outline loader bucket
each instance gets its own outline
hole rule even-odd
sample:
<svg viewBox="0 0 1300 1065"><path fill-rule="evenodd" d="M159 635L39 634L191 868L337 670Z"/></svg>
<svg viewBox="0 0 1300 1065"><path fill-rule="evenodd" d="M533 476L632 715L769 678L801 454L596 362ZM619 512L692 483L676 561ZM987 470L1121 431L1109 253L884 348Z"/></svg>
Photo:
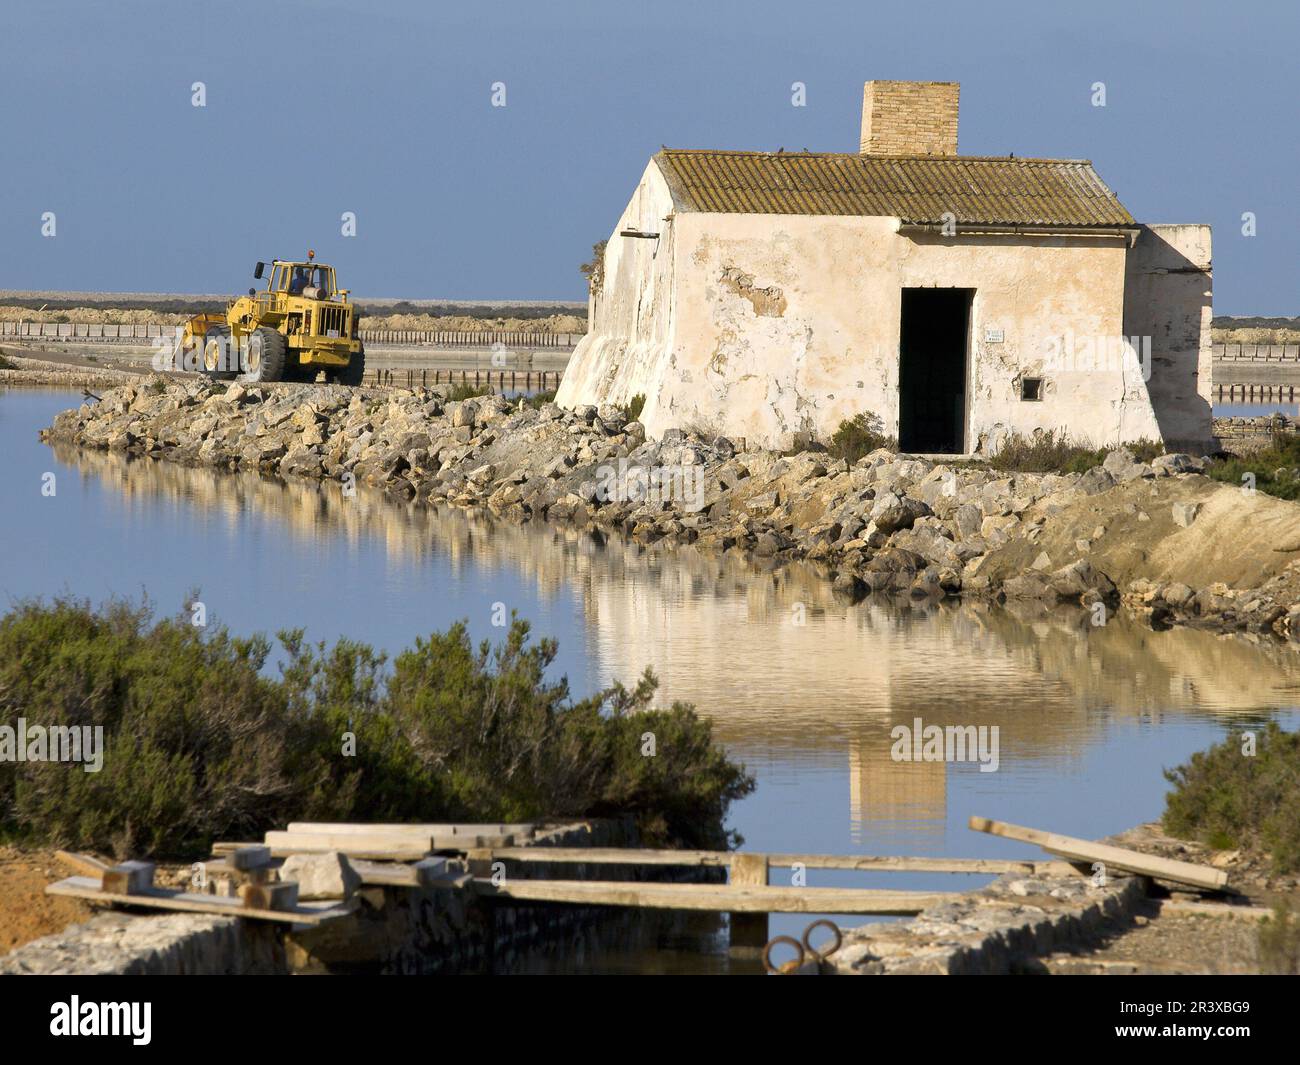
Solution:
<svg viewBox="0 0 1300 1065"><path fill-rule="evenodd" d="M175 368L179 370L196 371L200 369L204 343L208 330L213 326L226 324L225 314L215 313L201 313L192 317L185 323L178 340L175 351Z"/></svg>

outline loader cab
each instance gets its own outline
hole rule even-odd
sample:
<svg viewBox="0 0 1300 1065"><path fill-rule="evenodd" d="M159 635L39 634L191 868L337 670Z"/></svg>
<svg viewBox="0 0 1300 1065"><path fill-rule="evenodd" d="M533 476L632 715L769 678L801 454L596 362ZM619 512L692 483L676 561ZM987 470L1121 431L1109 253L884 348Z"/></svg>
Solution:
<svg viewBox="0 0 1300 1065"><path fill-rule="evenodd" d="M310 290L314 291L314 298L325 300L331 299L336 292L334 267L313 262L301 263L275 261L272 265L267 291L302 297Z"/></svg>

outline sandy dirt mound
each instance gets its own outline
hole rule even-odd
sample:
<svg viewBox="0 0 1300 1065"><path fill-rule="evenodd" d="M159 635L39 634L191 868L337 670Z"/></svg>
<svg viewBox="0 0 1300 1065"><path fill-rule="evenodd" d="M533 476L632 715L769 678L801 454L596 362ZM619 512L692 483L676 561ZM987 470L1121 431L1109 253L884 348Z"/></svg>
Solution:
<svg viewBox="0 0 1300 1065"><path fill-rule="evenodd" d="M25 851L9 846L0 847L0 956L37 938L58 932L71 924L89 919L94 913L91 907L77 900L44 895L46 884L78 873L66 866L50 851Z"/></svg>
<svg viewBox="0 0 1300 1065"><path fill-rule="evenodd" d="M1132 481L1077 500L1053 514L1040 505L1030 515L1045 517L1043 531L1035 541L1018 540L991 554L991 567L983 572L1009 575L1030 569L1040 552L1046 552L1053 570L1085 557L1122 588L1139 577L1158 582L1180 582L1198 589L1219 581L1236 588L1256 587L1300 557L1300 505L1257 492L1252 495L1202 476ZM1184 528L1174 520L1175 503L1200 505L1190 525Z"/></svg>
<svg viewBox="0 0 1300 1065"><path fill-rule="evenodd" d="M1300 329L1286 328L1242 327L1240 328L1213 328L1211 334L1213 343L1250 344L1291 344L1300 343Z"/></svg>
<svg viewBox="0 0 1300 1065"><path fill-rule="evenodd" d="M537 333L585 333L587 326L585 319L572 315L555 315L532 319L523 319L510 317L484 318L460 315L440 316L424 314L396 314L384 316L363 316L361 322L362 329L426 331L507 331Z"/></svg>
<svg viewBox="0 0 1300 1065"><path fill-rule="evenodd" d="M137 309L102 308L80 307L63 310L42 310L28 307L0 306L0 321L14 321L107 324L162 324L171 325L183 323L188 316L183 314L169 313Z"/></svg>

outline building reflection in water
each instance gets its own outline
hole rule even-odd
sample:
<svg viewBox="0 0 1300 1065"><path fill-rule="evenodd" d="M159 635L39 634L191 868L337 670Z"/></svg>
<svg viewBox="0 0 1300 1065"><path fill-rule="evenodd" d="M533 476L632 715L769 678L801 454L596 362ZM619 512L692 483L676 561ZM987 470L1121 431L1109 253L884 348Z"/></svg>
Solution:
<svg viewBox="0 0 1300 1065"><path fill-rule="evenodd" d="M690 548L649 547L546 525L521 527L462 512L435 512L362 489L347 499L336 484L288 483L247 473L230 474L59 447L56 457L107 484L126 506L144 510L156 496L213 511L234 536L254 513L300 542L334 537L384 553L397 580L434 555L449 562L454 575L477 568L529 584L544 597L571 597L585 618L589 677L573 678L578 689L635 677L649 664L660 677L662 699L693 702L714 720L716 736L750 764L847 768L852 825L906 822L918 827L942 825L949 797L948 772L975 772L931 762L893 763L889 730L896 724L998 726L1003 768L1031 760L1064 767L1079 756L1116 719L1157 723L1169 714L1250 715L1297 704L1296 653L1273 643L1187 630L1154 633L1119 616L1096 628L1082 611L870 600L853 606L836 600L824 575L806 564L771 570L731 555L710 556Z"/></svg>

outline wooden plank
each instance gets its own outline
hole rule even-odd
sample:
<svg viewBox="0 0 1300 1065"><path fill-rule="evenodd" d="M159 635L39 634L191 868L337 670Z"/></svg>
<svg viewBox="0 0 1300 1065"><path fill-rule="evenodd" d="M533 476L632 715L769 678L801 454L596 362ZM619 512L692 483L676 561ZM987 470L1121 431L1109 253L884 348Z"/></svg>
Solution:
<svg viewBox="0 0 1300 1065"><path fill-rule="evenodd" d="M428 850L393 846L377 848L367 848L363 846L334 846L323 844L303 844L290 846L274 845L270 846L272 859L283 859L296 854L304 854L337 852L345 854L349 859L356 858L378 861L397 862L414 862L428 856ZM213 848L215 854L223 858L234 849L231 845L223 843L214 843Z"/></svg>
<svg viewBox="0 0 1300 1065"><path fill-rule="evenodd" d="M78 898L93 902L122 904L138 907L189 912L200 912L295 924L317 925L346 915L356 908L355 900L322 908L303 903L291 911L272 911L247 909L240 898L191 894L176 890L154 888L141 894L127 895L100 891L97 880L89 877L71 877L47 886L46 894Z"/></svg>
<svg viewBox="0 0 1300 1065"><path fill-rule="evenodd" d="M212 844L212 851L214 856L220 856L223 858L238 848L261 845L257 843L225 841L219 841Z"/></svg>
<svg viewBox="0 0 1300 1065"><path fill-rule="evenodd" d="M973 816L968 821L972 830L1035 844L1052 853L1077 861L1098 862L1111 869L1187 884L1209 890L1222 890L1228 883L1228 873L1211 867L1148 855L1133 850Z"/></svg>
<svg viewBox="0 0 1300 1065"><path fill-rule="evenodd" d="M788 868L800 863L808 868L878 871L984 874L1069 875L1075 872L1074 866L1058 861L1009 860L891 856L793 854L769 854L769 866ZM495 859L525 862L583 862L593 864L728 867L737 852L669 849L555 847L536 846L532 847L492 847L492 855Z"/></svg>
<svg viewBox="0 0 1300 1065"><path fill-rule="evenodd" d="M238 895L246 909L278 911L292 911L297 907L299 886L296 881L268 883L245 883L240 885Z"/></svg>
<svg viewBox="0 0 1300 1065"><path fill-rule="evenodd" d="M563 881L514 878L495 886L488 880L474 879L474 891L485 896L522 901L748 913L839 913L885 915L912 915L959 896L954 892L919 892L829 888L798 888L779 886L733 887L729 885L683 884L624 881Z"/></svg>
<svg viewBox="0 0 1300 1065"><path fill-rule="evenodd" d="M97 878L102 876L103 872L110 868L108 864L90 855L59 850L55 852L57 858L74 869L83 874Z"/></svg>
<svg viewBox="0 0 1300 1065"><path fill-rule="evenodd" d="M228 877L245 877L253 880L258 876L266 876L283 864L282 860L270 858L266 864L253 870L237 870L226 857L210 859L202 863L209 877L223 876Z"/></svg>
<svg viewBox="0 0 1300 1065"><path fill-rule="evenodd" d="M399 838L391 834L363 834L295 833L280 831L268 831L265 840L273 855L296 852L313 853L336 851L347 855L389 857L393 860L419 859L435 849L434 837L427 835L413 835Z"/></svg>
<svg viewBox="0 0 1300 1065"><path fill-rule="evenodd" d="M409 867L416 875L417 882L421 886L428 886L437 881L442 881L452 877L465 875L463 868L459 863L453 869L451 860L446 858L430 857L415 863Z"/></svg>
<svg viewBox="0 0 1300 1065"><path fill-rule="evenodd" d="M152 888L155 863L144 861L132 860L120 863L103 871L100 878L100 887L102 891L125 895L133 895L142 893Z"/></svg>
<svg viewBox="0 0 1300 1065"><path fill-rule="evenodd" d="M272 859L270 848L263 845L256 845L237 848L227 859L236 871L246 871L267 865Z"/></svg>
<svg viewBox="0 0 1300 1065"><path fill-rule="evenodd" d="M352 856L401 861L419 859L433 852L444 851L465 852L471 849L493 846L514 846L514 836L427 835L422 833L339 833L271 831L266 833L266 843L275 857L295 853L314 853L336 851Z"/></svg>
<svg viewBox="0 0 1300 1065"><path fill-rule="evenodd" d="M734 852L668 849L559 847L534 846L530 847L490 847L494 859L528 862L579 862L595 864L654 865L673 866L725 867L730 865Z"/></svg>
<svg viewBox="0 0 1300 1065"><path fill-rule="evenodd" d="M769 937L769 917L767 912L730 911L729 916L729 947L732 952L762 951ZM750 887L763 888L768 887L769 865L767 855L741 852L733 854L729 875L729 885L734 891Z"/></svg>
<svg viewBox="0 0 1300 1065"><path fill-rule="evenodd" d="M437 835L455 835L455 826L450 824L380 824L292 822L287 827L287 833L295 835L324 835L333 837L344 836L371 838L382 837L395 837L405 840L428 840Z"/></svg>
<svg viewBox="0 0 1300 1065"><path fill-rule="evenodd" d="M292 833L312 833L332 835L348 834L355 835L392 834L402 836L493 836L512 835L531 836L537 827L532 823L374 823L290 822L286 830Z"/></svg>
<svg viewBox="0 0 1300 1065"><path fill-rule="evenodd" d="M361 878L363 885L421 887L446 877L450 871L448 858L427 858L413 864L369 861L361 859L349 859L349 863Z"/></svg>

